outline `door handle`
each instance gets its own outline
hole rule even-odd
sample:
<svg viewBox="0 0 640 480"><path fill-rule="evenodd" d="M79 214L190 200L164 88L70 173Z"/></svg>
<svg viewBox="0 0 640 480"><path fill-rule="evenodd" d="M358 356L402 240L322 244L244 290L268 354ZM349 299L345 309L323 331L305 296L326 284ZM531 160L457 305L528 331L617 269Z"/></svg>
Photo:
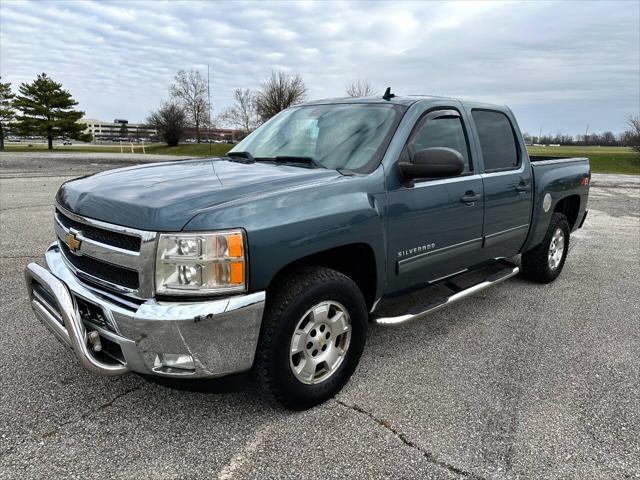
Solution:
<svg viewBox="0 0 640 480"><path fill-rule="evenodd" d="M471 204L481 199L482 197L483 196L472 191L467 191L460 199L460 201L464 203Z"/></svg>
<svg viewBox="0 0 640 480"><path fill-rule="evenodd" d="M518 192L522 192L522 193L531 191L531 189L530 185L523 182L523 183L518 184L518 186L516 186L516 191Z"/></svg>

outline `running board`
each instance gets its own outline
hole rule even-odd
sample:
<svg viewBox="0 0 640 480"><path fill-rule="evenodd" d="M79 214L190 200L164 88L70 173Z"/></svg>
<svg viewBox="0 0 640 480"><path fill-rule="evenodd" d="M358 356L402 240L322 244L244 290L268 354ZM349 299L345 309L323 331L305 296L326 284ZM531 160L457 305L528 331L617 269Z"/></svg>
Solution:
<svg viewBox="0 0 640 480"><path fill-rule="evenodd" d="M453 304L467 297L482 291L492 286L502 282L518 274L520 270L518 266L504 261L505 268L488 276L483 280L464 289L460 289L454 293L448 296L443 296L433 299L431 302L410 308L403 314L396 316L374 316L373 320L377 325L391 326L403 324L419 318Z"/></svg>

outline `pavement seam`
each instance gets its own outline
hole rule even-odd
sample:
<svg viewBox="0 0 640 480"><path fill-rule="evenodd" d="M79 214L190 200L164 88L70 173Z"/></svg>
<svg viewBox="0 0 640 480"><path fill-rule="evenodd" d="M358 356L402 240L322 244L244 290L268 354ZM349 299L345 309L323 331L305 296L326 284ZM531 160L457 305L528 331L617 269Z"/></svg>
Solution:
<svg viewBox="0 0 640 480"><path fill-rule="evenodd" d="M108 401L96 407L90 408L81 413L79 417L68 420L41 435L42 440L53 436L60 432L63 428L76 423L88 417L91 413L96 412L103 411L112 406L119 399L142 388L140 385L126 390L118 394Z"/></svg>
<svg viewBox="0 0 640 480"><path fill-rule="evenodd" d="M419 452L429 463L445 469L452 473L465 478L469 478L475 480L485 480L484 477L478 475L450 464L440 459L433 453L422 448L406 436L406 435L395 428L390 421L381 419L377 417L371 412L355 404L349 404L337 399L333 399L337 404L345 408L366 416L373 420L378 424L390 432L405 445Z"/></svg>
<svg viewBox="0 0 640 480"><path fill-rule="evenodd" d="M50 201L49 203L43 204L36 204L20 206L13 207L9 207L1 208L0 211L13 211L26 209L31 208L52 207L52 205Z"/></svg>
<svg viewBox="0 0 640 480"><path fill-rule="evenodd" d="M269 422L264 425L251 437L249 442L235 455L231 459L228 464L223 467L220 471L217 478L219 480L230 480L234 478L238 472L242 471L242 470L255 454L258 450L261 444L266 440L273 430L273 425Z"/></svg>
<svg viewBox="0 0 640 480"><path fill-rule="evenodd" d="M0 175L0 180L21 179L44 178L76 178L82 174L86 174L99 173L101 170L89 170L87 171L79 172L78 171L79 175L52 174L39 174L35 173L30 175L26 175L21 173L6 173Z"/></svg>

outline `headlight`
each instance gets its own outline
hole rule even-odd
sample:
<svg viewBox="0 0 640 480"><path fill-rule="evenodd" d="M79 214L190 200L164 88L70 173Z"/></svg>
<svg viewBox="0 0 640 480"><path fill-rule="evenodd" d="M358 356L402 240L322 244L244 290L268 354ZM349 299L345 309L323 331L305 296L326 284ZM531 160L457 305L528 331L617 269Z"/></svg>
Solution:
<svg viewBox="0 0 640 480"><path fill-rule="evenodd" d="M200 233L160 234L155 268L156 293L163 294L192 295L242 291L246 290L245 271L244 235L241 229L214 233Z"/></svg>

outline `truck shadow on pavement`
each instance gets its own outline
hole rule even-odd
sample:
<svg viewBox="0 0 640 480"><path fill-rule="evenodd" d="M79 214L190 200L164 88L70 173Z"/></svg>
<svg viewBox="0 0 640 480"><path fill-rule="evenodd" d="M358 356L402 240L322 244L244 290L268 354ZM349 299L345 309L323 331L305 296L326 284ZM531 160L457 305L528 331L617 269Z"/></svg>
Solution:
<svg viewBox="0 0 640 480"><path fill-rule="evenodd" d="M237 393L243 391L249 391L253 389L253 384L251 380L251 376L249 372L244 372L236 374L230 375L218 378L206 379L182 379L166 378L148 375L139 374L140 377L149 382L179 391L219 394Z"/></svg>

